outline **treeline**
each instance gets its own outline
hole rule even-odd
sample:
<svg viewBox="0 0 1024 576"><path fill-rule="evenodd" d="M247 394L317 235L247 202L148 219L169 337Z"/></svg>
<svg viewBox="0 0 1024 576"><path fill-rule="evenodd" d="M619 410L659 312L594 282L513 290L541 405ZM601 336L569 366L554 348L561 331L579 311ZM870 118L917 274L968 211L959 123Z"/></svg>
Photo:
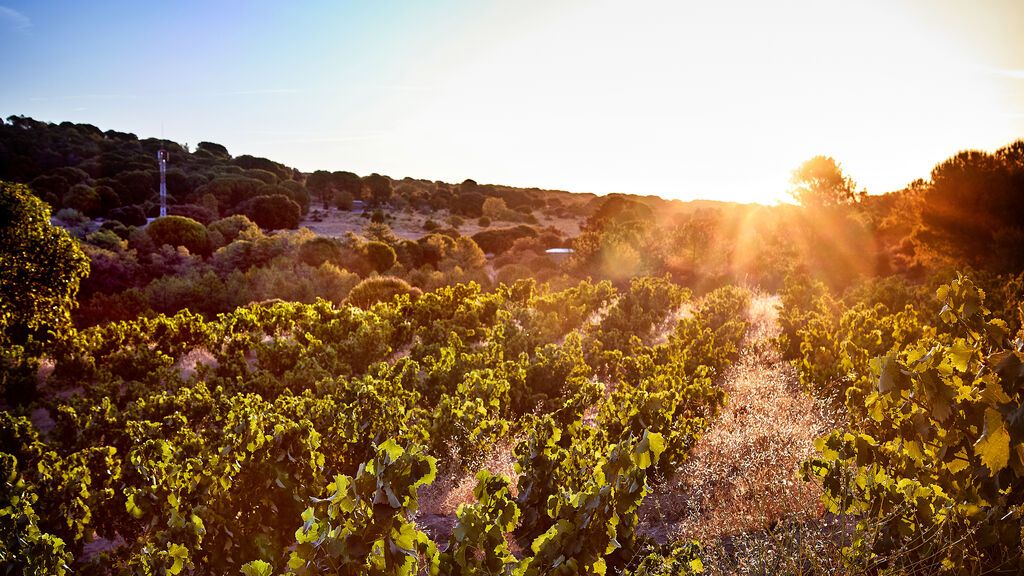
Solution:
<svg viewBox="0 0 1024 576"><path fill-rule="evenodd" d="M715 286L740 281L777 291L790 273L805 274L840 290L867 278L897 275L920 283L939 270L968 267L993 273L1018 274L1024 270L1024 141L1018 141L994 152L964 151L936 165L928 180L917 180L903 190L882 195L866 195L846 176L832 158L814 158L794 171L792 194L802 205L763 206L699 203L677 209L664 201L624 196L611 196L589 217L580 236L574 240L576 267L597 277L626 278L635 274L671 274L676 280L691 286Z"/></svg>
<svg viewBox="0 0 1024 576"><path fill-rule="evenodd" d="M357 200L372 206L389 206L392 210L414 209L424 211L448 210L459 217L532 221L528 214L539 205L569 215L578 204L570 193L477 184L472 179L456 185L408 178L399 181L377 174L360 177L348 171L317 171L308 175L274 161L248 155L232 156L223 145L202 141L192 150L175 142L111 130L103 131L93 125L65 122L54 124L22 116L11 116L0 124L0 179L27 184L62 218L73 219L79 215L117 220L127 225L140 225L157 214L159 173L155 153L166 148L170 156L167 178L169 213L191 217L205 224L226 216L244 213L264 229L296 228L312 204L349 210Z"/></svg>

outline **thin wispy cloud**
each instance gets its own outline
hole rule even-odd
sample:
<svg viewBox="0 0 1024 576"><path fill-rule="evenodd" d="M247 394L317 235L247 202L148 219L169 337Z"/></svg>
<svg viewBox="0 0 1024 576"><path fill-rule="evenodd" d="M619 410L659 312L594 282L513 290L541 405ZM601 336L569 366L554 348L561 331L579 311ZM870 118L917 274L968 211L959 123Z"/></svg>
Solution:
<svg viewBox="0 0 1024 576"><path fill-rule="evenodd" d="M415 92L427 92L433 90L433 88L429 86L419 85L387 84L382 84L380 85L376 85L377 88L388 91Z"/></svg>
<svg viewBox="0 0 1024 576"><path fill-rule="evenodd" d="M31 28L32 24L31 19L22 13L12 8L6 6L0 5L0 21L4 26L17 31L23 31Z"/></svg>
<svg viewBox="0 0 1024 576"><path fill-rule="evenodd" d="M287 88L268 88L266 89L257 89L243 90L220 93L215 95L226 95L230 96L245 95L279 94L294 94L299 93L299 90Z"/></svg>
<svg viewBox="0 0 1024 576"><path fill-rule="evenodd" d="M133 94L76 94L78 95L44 96L30 97L29 100L35 102L58 101L87 100L116 100L135 99L137 96Z"/></svg>

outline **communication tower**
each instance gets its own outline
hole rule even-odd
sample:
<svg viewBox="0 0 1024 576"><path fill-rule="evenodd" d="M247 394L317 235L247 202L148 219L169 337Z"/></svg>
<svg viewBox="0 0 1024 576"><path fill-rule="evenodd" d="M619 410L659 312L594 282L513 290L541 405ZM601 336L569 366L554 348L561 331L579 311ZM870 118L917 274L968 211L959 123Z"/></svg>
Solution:
<svg viewBox="0 0 1024 576"><path fill-rule="evenodd" d="M157 158L159 163L160 181L159 195L160 203L160 217L164 217L167 215L166 196L166 169L169 156L168 151L162 148L157 153Z"/></svg>

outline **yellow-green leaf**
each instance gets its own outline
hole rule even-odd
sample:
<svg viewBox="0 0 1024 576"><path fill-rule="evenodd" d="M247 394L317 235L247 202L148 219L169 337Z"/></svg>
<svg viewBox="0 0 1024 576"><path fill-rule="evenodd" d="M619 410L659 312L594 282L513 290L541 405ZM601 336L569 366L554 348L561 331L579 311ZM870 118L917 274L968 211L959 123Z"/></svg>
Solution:
<svg viewBox="0 0 1024 576"><path fill-rule="evenodd" d="M949 348L949 354L953 367L960 372L966 372L968 363L972 356L974 351L964 343L963 339L959 339Z"/></svg>
<svg viewBox="0 0 1024 576"><path fill-rule="evenodd" d="M241 571L244 576L271 576L273 572L273 566L262 560L254 560L242 566Z"/></svg>
<svg viewBox="0 0 1024 576"><path fill-rule="evenodd" d="M989 468L990 475L994 476L1008 464L1009 460L1010 437L1001 414L996 410L989 408L985 412L985 431L983 436L975 445L975 453L980 456L983 465Z"/></svg>

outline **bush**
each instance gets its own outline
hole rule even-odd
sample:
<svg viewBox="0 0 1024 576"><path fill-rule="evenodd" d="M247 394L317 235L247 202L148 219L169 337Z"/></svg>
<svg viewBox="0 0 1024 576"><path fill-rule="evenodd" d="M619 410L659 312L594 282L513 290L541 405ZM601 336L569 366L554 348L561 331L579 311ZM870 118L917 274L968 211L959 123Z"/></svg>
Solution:
<svg viewBox="0 0 1024 576"><path fill-rule="evenodd" d="M481 216L478 221L478 225L483 228L488 228L491 224L491 219L486 216Z"/></svg>
<svg viewBox="0 0 1024 576"><path fill-rule="evenodd" d="M500 254L510 249L519 238L538 237L538 231L530 226L520 225L518 226L481 231L471 237L485 253Z"/></svg>
<svg viewBox="0 0 1024 576"><path fill-rule="evenodd" d="M106 220L100 227L101 230L108 230L114 232L119 238L127 240L131 230L121 222L119 220Z"/></svg>
<svg viewBox="0 0 1024 576"><path fill-rule="evenodd" d="M339 242L333 238L325 237L316 237L305 242L299 247L298 257L301 262L313 267L318 267L325 263L329 263L337 265L341 264L343 257L343 250Z"/></svg>
<svg viewBox="0 0 1024 576"><path fill-rule="evenodd" d="M83 183L74 185L63 197L62 205L67 208L72 208L90 216L96 216L100 214L102 206L100 197L96 190L88 185Z"/></svg>
<svg viewBox="0 0 1024 576"><path fill-rule="evenodd" d="M271 229L296 229L301 221L301 206L287 196L280 194L266 196L258 196L243 203L240 207L240 211L262 228Z"/></svg>
<svg viewBox="0 0 1024 576"><path fill-rule="evenodd" d="M168 207L168 214L187 217L207 225L218 219L218 214L214 211L205 206L194 204L183 204Z"/></svg>
<svg viewBox="0 0 1024 576"><path fill-rule="evenodd" d="M349 191L338 191L334 196L334 201L336 206L339 210L350 211L352 210L354 203L354 197Z"/></svg>
<svg viewBox="0 0 1024 576"><path fill-rule="evenodd" d="M372 241L365 244L363 248L364 253L371 267L377 272L383 272L393 267L397 259L394 249L390 246L382 242Z"/></svg>
<svg viewBox="0 0 1024 576"><path fill-rule="evenodd" d="M414 299L419 297L421 291L402 279L392 276L377 276L363 280L352 289L344 303L360 308L367 309L376 303L389 301L399 295L408 294Z"/></svg>
<svg viewBox="0 0 1024 576"><path fill-rule="evenodd" d="M240 238L245 239L257 238L262 236L258 225L244 215L238 214L212 222L208 227L210 232L216 232L222 235L226 245Z"/></svg>
<svg viewBox="0 0 1024 576"><path fill-rule="evenodd" d="M114 230L107 228L103 228L87 235L85 239L87 243L111 251L119 251L127 248L127 241L121 238Z"/></svg>
<svg viewBox="0 0 1024 576"><path fill-rule="evenodd" d="M55 218L63 224L69 227L73 227L84 224L89 221L89 218L77 210L70 208L63 208L56 213Z"/></svg>
<svg viewBox="0 0 1024 576"><path fill-rule="evenodd" d="M427 219L423 224L422 227L424 230L429 232L437 230L441 226L437 222L431 219Z"/></svg>
<svg viewBox="0 0 1024 576"><path fill-rule="evenodd" d="M208 255L210 251L209 239L206 227L193 219L182 216L169 216L155 220L146 227L146 233L156 246L169 245L174 247L182 246L194 254Z"/></svg>
<svg viewBox="0 0 1024 576"><path fill-rule="evenodd" d="M143 209L137 205L131 205L109 210L109 217L119 221L129 226L141 226L146 224L147 220Z"/></svg>

